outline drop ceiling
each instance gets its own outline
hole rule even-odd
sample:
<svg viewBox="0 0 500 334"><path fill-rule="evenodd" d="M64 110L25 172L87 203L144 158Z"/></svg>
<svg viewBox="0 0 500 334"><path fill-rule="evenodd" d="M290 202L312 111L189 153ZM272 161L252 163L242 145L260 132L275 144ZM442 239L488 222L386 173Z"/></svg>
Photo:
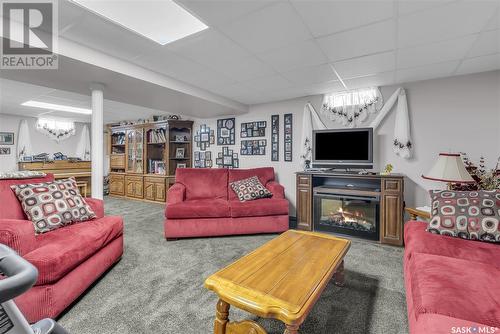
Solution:
<svg viewBox="0 0 500 334"><path fill-rule="evenodd" d="M85 95L25 83L11 80L0 79L0 115L5 114L29 117L65 118L78 122L90 122L91 116L60 111L55 111L38 108L23 106L21 104L29 100L34 100L42 102L82 108L90 108L90 97ZM146 119L154 115L167 115L165 111L152 109L105 99L104 102L104 123L109 123L127 120Z"/></svg>
<svg viewBox="0 0 500 334"><path fill-rule="evenodd" d="M315 1L291 0L287 1L241 0L177 0L175 1L210 27L206 30L162 46L67 1L59 1L59 33L61 37L227 98L248 105L328 92L377 85L386 85L500 69L500 1L465 0L461 1L436 0L432 1ZM116 0L117 8L128 2Z"/></svg>

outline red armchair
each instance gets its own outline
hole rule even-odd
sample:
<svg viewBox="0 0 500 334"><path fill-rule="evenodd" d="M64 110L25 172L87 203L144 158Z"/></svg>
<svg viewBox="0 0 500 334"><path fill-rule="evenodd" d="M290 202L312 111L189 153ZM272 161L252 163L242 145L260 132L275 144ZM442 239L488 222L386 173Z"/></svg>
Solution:
<svg viewBox="0 0 500 334"><path fill-rule="evenodd" d="M169 188L167 196L165 231L166 239L244 234L271 233L278 233L287 230L289 226L289 205L284 195L284 188L274 180L274 169L270 167L251 169L198 169L184 168L176 170L176 183ZM229 184L234 181L247 178L252 176L257 176L262 184L273 193L273 197L244 202L240 202Z"/></svg>
<svg viewBox="0 0 500 334"><path fill-rule="evenodd" d="M54 179L50 174L42 178L18 180L0 180L0 242L14 249L27 260L37 267L39 274L38 280L33 288L15 300L16 302L31 323L47 317L55 318L76 299L98 278L109 268L120 259L123 253L123 222L121 217L115 216L104 216L103 201L87 198L85 200L96 214L97 218L90 221L71 225L40 235L36 235L32 222L27 220L21 206L10 185L16 184L46 182Z"/></svg>

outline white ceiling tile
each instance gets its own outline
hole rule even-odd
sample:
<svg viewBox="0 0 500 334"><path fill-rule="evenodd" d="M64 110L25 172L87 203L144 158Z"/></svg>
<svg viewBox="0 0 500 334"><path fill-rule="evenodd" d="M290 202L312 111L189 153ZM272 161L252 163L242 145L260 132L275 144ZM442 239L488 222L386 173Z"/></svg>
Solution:
<svg viewBox="0 0 500 334"><path fill-rule="evenodd" d="M497 9L496 12L494 12L488 23L484 28L483 31L491 30L500 29L500 9Z"/></svg>
<svg viewBox="0 0 500 334"><path fill-rule="evenodd" d="M272 68L262 62L250 53L217 31L210 29L208 31L200 33L195 36L175 42L168 46L168 49L173 51L177 54L188 58L235 79L235 81L240 81L273 73Z"/></svg>
<svg viewBox="0 0 500 334"><path fill-rule="evenodd" d="M486 25L497 5L494 1L464 1L438 7L433 9L415 13L411 15L399 17L398 26L398 47L406 47L419 44L444 40L460 36L479 32Z"/></svg>
<svg viewBox="0 0 500 334"><path fill-rule="evenodd" d="M464 74L487 71L496 70L500 69L500 53L498 54L490 55L472 58L466 59L464 60L458 69L455 74Z"/></svg>
<svg viewBox="0 0 500 334"><path fill-rule="evenodd" d="M374 75L344 80L345 83L348 89L354 89L370 87L377 86L385 86L394 84L394 72L390 71L390 72L381 73Z"/></svg>
<svg viewBox="0 0 500 334"><path fill-rule="evenodd" d="M261 77L241 82L245 85L258 91L264 92L272 90L279 90L287 88L293 86L288 80L284 78L280 75L272 75L270 76Z"/></svg>
<svg viewBox="0 0 500 334"><path fill-rule="evenodd" d="M434 0L430 1L412 0L398 0L398 11L399 15L404 15L419 11L428 10L432 8L452 3L455 0Z"/></svg>
<svg viewBox="0 0 500 334"><path fill-rule="evenodd" d="M450 61L450 62L421 66L408 69L397 70L396 75L396 81L400 83L431 79L436 78L450 76L456 68L459 62L460 61Z"/></svg>
<svg viewBox="0 0 500 334"><path fill-rule="evenodd" d="M385 51L393 50L395 46L394 41L395 26L393 21L391 20L344 32L331 35L317 40L323 50L332 61L344 60L349 58L358 57Z"/></svg>
<svg viewBox="0 0 500 334"><path fill-rule="evenodd" d="M453 60L457 60L463 58L471 47L477 37L474 34L466 37L438 43L433 43L415 47L402 49L398 50L398 68L406 68L442 62Z"/></svg>
<svg viewBox="0 0 500 334"><path fill-rule="evenodd" d="M231 40L219 32L213 29L208 29L204 31L192 36L171 43L166 46L167 49L176 53L179 55L184 56L206 65L211 65L222 58L222 62L231 58L239 58L251 56L251 54Z"/></svg>
<svg viewBox="0 0 500 334"><path fill-rule="evenodd" d="M490 31L482 32L474 43L471 49L467 55L467 57L473 57L491 54L498 53L500 52L500 30L492 30Z"/></svg>
<svg viewBox="0 0 500 334"><path fill-rule="evenodd" d="M393 1L313 1L294 0L292 3L304 20L309 29L315 37L321 36L349 29L390 18L393 16L393 6Z"/></svg>
<svg viewBox="0 0 500 334"><path fill-rule="evenodd" d="M307 95L311 95L322 94L340 91L345 90L345 87L339 82L341 81L331 81L325 83L315 84L308 86L304 87L303 92Z"/></svg>
<svg viewBox="0 0 500 334"><path fill-rule="evenodd" d="M250 1L244 0L234 0L230 1L224 0L212 0L208 1L204 0L177 0L176 2L193 14L206 24L213 27L223 23L230 22L252 12L269 5L276 1L264 0L254 0Z"/></svg>
<svg viewBox="0 0 500 334"><path fill-rule="evenodd" d="M100 17L92 13L87 12L83 19L70 28L63 32L61 36L80 44L100 51L121 59L130 60L140 55L158 50L161 46L145 37L141 36L130 31Z"/></svg>
<svg viewBox="0 0 500 334"><path fill-rule="evenodd" d="M221 25L220 29L231 38L246 48L255 53L259 53L286 45L298 41L310 39L311 37L307 29L298 15L288 2L283 2L261 9L231 23Z"/></svg>
<svg viewBox="0 0 500 334"><path fill-rule="evenodd" d="M322 64L327 62L328 60L313 39L299 42L280 48L256 55L261 59L280 72L288 71L296 68Z"/></svg>
<svg viewBox="0 0 500 334"><path fill-rule="evenodd" d="M344 79L359 76L365 76L395 70L395 55L393 51L374 55L361 57L334 63L335 68L343 80Z"/></svg>
<svg viewBox="0 0 500 334"><path fill-rule="evenodd" d="M282 75L293 83L297 85L306 85L313 84L322 83L338 79L331 68L329 64L321 65L306 67L282 73Z"/></svg>

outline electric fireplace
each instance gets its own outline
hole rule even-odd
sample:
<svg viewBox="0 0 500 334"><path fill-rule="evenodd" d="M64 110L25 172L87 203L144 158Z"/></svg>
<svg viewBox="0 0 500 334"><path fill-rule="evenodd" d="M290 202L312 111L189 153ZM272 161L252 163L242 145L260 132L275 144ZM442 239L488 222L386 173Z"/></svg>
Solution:
<svg viewBox="0 0 500 334"><path fill-rule="evenodd" d="M314 191L314 230L319 231L346 234L374 240L379 240L379 210L380 200L379 196L375 196L338 194L328 192Z"/></svg>

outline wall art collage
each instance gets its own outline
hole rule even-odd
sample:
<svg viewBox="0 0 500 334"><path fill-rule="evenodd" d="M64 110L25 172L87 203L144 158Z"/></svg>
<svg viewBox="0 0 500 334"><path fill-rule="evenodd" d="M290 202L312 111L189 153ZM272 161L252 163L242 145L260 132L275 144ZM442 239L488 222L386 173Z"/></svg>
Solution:
<svg viewBox="0 0 500 334"><path fill-rule="evenodd" d="M200 124L200 129L196 131L196 133L194 137L194 141L196 142L196 147L197 147L202 151L206 151L206 150L211 144L215 144L215 139L214 130L211 130L206 124L202 124L201 126Z"/></svg>
<svg viewBox="0 0 500 334"><path fill-rule="evenodd" d="M239 164L238 153L233 152L233 150L226 146L222 147L222 151L218 153L217 159L216 160L216 164L221 168L239 168Z"/></svg>
<svg viewBox="0 0 500 334"><path fill-rule="evenodd" d="M257 122L253 122L243 123L241 125L241 132L240 134L241 138L254 137L265 137L265 130L267 126L267 122L265 121L255 121Z"/></svg>
<svg viewBox="0 0 500 334"><path fill-rule="evenodd" d="M229 118L225 119L217 119L217 145L235 145L235 118Z"/></svg>
<svg viewBox="0 0 500 334"><path fill-rule="evenodd" d="M240 150L241 155L266 155L265 151L267 143L267 139L262 139L258 140L242 140L241 143L241 152Z"/></svg>
<svg viewBox="0 0 500 334"><path fill-rule="evenodd" d="M194 154L194 167L197 168L211 168L213 165L212 156L212 152L208 151L205 152L201 151L195 151Z"/></svg>

